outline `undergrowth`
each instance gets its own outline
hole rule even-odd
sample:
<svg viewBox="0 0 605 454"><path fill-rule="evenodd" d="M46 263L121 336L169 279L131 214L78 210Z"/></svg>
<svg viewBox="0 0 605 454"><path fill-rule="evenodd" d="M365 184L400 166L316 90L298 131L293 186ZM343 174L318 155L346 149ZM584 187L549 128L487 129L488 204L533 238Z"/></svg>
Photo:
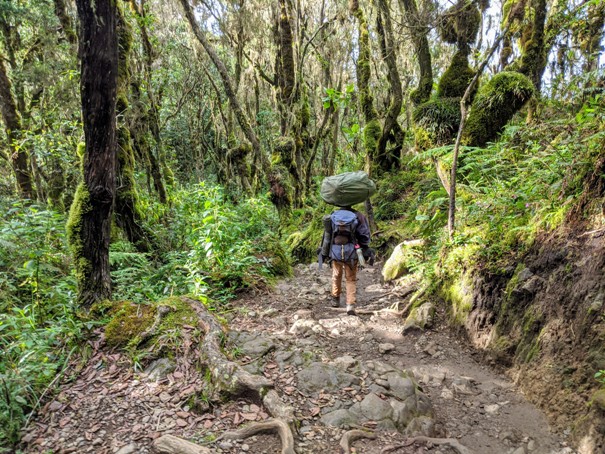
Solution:
<svg viewBox="0 0 605 454"><path fill-rule="evenodd" d="M162 250L149 254L140 253L114 228L110 250L110 262L114 300L147 304L173 296L187 294L208 299L213 310L220 312L228 309L228 302L244 289L267 287L278 276L289 275L291 271L289 256L280 238L277 214L267 198L251 198L235 203L229 200L220 187L201 184L176 190L171 195L171 207L158 204L143 196L141 201L149 226ZM2 214L0 221L0 348L3 353L0 357L0 446L9 452L19 439L19 433L30 412L38 407L41 398L53 396L50 385L57 383L65 366L92 327L102 322L92 320L89 315L79 314L76 302L77 288L65 236L65 215L45 207L0 199Z"/></svg>

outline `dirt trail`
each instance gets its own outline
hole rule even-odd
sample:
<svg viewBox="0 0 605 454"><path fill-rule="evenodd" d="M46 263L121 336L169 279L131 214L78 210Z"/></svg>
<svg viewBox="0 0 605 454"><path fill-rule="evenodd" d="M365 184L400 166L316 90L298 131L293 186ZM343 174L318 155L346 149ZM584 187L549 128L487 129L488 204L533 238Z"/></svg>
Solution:
<svg viewBox="0 0 605 454"><path fill-rule="evenodd" d="M575 452L566 444L564 434L551 434L544 416L521 395L507 378L481 362L476 352L438 323L432 330L402 333L402 319L384 314L348 316L342 311L329 308L326 300L330 279L329 268L319 274L315 266L299 265L293 278L280 282L273 292L247 296L234 303L235 311L231 314L228 352L249 371L270 378L285 402L294 407L299 426L295 439L296 453L337 453L342 436L348 429L361 428L375 432L376 439L361 439L353 443L354 452L371 454L384 452L445 454L457 452L451 446L409 442L411 433L456 439L473 453L566 454ZM55 400L47 403L24 437L24 452L150 453L152 441L164 434L172 434L205 444L212 452L270 454L281 452L277 435L258 435L242 441L213 441L224 431L270 417L260 403L245 397L208 406L203 397L203 378L188 362L186 354L157 364L152 374L134 373L123 354L103 352L102 339L92 346L94 355L75 380L65 384ZM358 308L381 309L397 302L398 295L380 283L377 268L359 272ZM195 346L186 334L182 349L195 351Z"/></svg>

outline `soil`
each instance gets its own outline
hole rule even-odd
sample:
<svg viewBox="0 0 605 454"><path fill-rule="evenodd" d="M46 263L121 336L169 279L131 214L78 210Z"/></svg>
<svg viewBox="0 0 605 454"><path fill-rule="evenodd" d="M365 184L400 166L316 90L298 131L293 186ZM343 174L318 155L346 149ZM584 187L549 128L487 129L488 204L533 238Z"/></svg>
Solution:
<svg viewBox="0 0 605 454"><path fill-rule="evenodd" d="M317 271L316 266L299 265L293 278L279 282L273 290L247 294L233 304L234 309L229 315L230 337L225 351L248 369L271 379L284 402L294 407L299 425L295 434L296 453L340 452L339 443L347 429L362 428L374 433L376 438L355 440L351 453L424 453L443 454L459 452L450 446L416 441L408 433L386 428L381 431L379 422L366 420L359 426L328 427L322 419L331 410L362 401L371 392L388 401L376 385L377 379L363 367L348 370L355 377L354 385L311 393L298 381L299 373L314 363L332 364L340 360L362 365L374 362L413 372L418 385L418 392L427 396L432 406L432 420L425 434L440 439L455 439L474 454L487 453L575 453L568 445L567 433L553 433L543 415L494 364L488 364L469 342L446 326L444 315L437 308L437 316L432 328L402 332L402 318L380 309L402 309L409 299L409 292L380 284L379 268L367 268L359 272L357 308L371 313L348 316L343 310L329 307L330 270ZM220 440L222 432L271 417L259 402L245 396L215 402L194 359L198 354L192 327L183 327L183 338L172 349L178 353L146 374L133 366L133 357L107 350L101 331L88 346L89 358L83 367L69 371L56 396L45 404L24 433L21 450L30 453L150 453L154 439L168 433L207 446L212 452L270 454L282 452L278 435L262 434L239 441ZM145 358L135 358L135 365L145 363ZM297 363L288 356L302 358Z"/></svg>

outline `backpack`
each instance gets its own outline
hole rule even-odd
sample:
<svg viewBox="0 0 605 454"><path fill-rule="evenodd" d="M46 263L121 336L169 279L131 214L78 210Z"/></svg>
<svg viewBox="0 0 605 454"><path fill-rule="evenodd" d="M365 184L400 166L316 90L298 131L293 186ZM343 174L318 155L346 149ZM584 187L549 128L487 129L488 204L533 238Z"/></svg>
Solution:
<svg viewBox="0 0 605 454"><path fill-rule="evenodd" d="M355 248L356 243L355 232L359 224L357 214L348 210L337 210L330 215L332 230L332 236L330 250L330 257L335 260L346 262L357 260Z"/></svg>

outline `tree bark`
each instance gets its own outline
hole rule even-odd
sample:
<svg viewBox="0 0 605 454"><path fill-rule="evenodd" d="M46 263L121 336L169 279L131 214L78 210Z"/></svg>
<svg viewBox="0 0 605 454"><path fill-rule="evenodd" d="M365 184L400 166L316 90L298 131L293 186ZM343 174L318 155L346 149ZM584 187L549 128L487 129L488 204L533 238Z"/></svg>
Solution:
<svg viewBox="0 0 605 454"><path fill-rule="evenodd" d="M0 54L0 108L3 120L5 124L11 158L11 162L15 175L18 190L20 197L31 200L35 199L32 182L31 174L29 168L27 152L17 144L21 133L21 119L17 109L17 105L13 96L11 89L11 84L4 62L4 58Z"/></svg>
<svg viewBox="0 0 605 454"><path fill-rule="evenodd" d="M59 21L61 26L61 30L67 40L72 44L76 44L77 40L77 36L73 28L71 19L67 11L67 8L65 0L54 0L55 13Z"/></svg>
<svg viewBox="0 0 605 454"><path fill-rule="evenodd" d="M160 202L164 204L167 202L167 195L164 181L162 177L161 166L166 164L163 162L163 149L160 131L160 125L158 103L152 85L152 65L155 59L156 54L150 39L146 24L147 19L145 7L145 0L142 0L140 7L135 0L130 0L131 8L135 15L141 36L141 40L144 54L144 73L147 97L149 102L149 107L145 115L145 119L155 141L157 156L151 148L147 146L147 153L155 189L158 194ZM136 140L142 140L137 137Z"/></svg>
<svg viewBox="0 0 605 454"><path fill-rule="evenodd" d="M412 41L419 66L420 72L420 78L418 86L410 95L411 100L417 105L426 102L429 98L432 91L433 79L431 54L427 36L429 29L420 17L417 4L415 0L400 0L400 4L405 12L406 24L411 31Z"/></svg>
<svg viewBox="0 0 605 454"><path fill-rule="evenodd" d="M88 308L95 302L111 298L111 284L109 264L110 227L116 188L116 104L118 65L118 46L116 29L117 15L115 2L111 0L76 0L80 23L81 95L85 148L83 159L83 182L78 189L70 214L68 225L68 235L75 262L79 287L78 300L83 307Z"/></svg>
<svg viewBox="0 0 605 454"><path fill-rule="evenodd" d="M401 82L396 60L390 12L386 0L379 0L377 1L380 12L379 18L382 17L382 36L384 45L383 48L383 58L387 66L391 101L385 117L382 134L378 142L376 153L376 164L379 169L383 171L387 171L397 165L398 157L395 153L387 154L386 146L388 142L394 142L400 150L404 138L397 119L401 111L403 100L403 94Z"/></svg>

